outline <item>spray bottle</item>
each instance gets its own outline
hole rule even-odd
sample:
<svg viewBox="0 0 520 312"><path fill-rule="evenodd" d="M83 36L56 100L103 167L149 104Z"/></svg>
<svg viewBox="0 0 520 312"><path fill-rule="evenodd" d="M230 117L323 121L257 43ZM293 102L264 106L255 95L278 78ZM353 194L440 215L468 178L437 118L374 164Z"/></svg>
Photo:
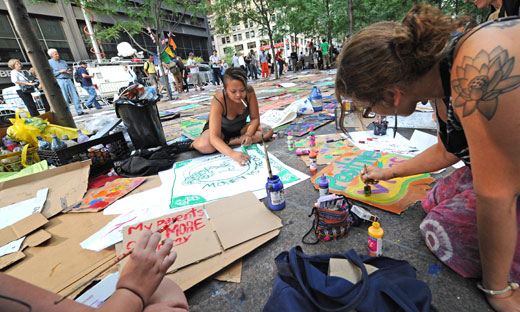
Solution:
<svg viewBox="0 0 520 312"><path fill-rule="evenodd" d="M294 139L292 135L292 132L288 132L287 135L287 139L288 149L289 151L293 151L295 148L295 144Z"/></svg>
<svg viewBox="0 0 520 312"><path fill-rule="evenodd" d="M373 257L383 256L382 255L382 247L384 231L380 226L380 222L373 222L371 227L369 227L368 232L368 254Z"/></svg>
<svg viewBox="0 0 520 312"><path fill-rule="evenodd" d="M309 155L310 167L310 171L312 175L316 174L317 170L317 152L313 149L312 149Z"/></svg>

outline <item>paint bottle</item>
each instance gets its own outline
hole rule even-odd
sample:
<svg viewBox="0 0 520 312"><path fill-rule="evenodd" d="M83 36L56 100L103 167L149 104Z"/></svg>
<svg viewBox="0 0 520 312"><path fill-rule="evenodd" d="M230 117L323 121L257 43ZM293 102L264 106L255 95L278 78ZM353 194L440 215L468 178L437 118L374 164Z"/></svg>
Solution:
<svg viewBox="0 0 520 312"><path fill-rule="evenodd" d="M89 137L84 134L83 133L82 131L78 129L77 131L78 135L77 137L77 141L79 144L89 141Z"/></svg>
<svg viewBox="0 0 520 312"><path fill-rule="evenodd" d="M310 167L310 171L313 176L317 171L317 152L313 149L312 149L309 155Z"/></svg>
<svg viewBox="0 0 520 312"><path fill-rule="evenodd" d="M309 139L310 147L315 147L316 145L315 135L314 131L314 127L312 125L309 133Z"/></svg>
<svg viewBox="0 0 520 312"><path fill-rule="evenodd" d="M38 148L41 150L51 150L51 144L45 140L40 136L37 136L38 144Z"/></svg>
<svg viewBox="0 0 520 312"><path fill-rule="evenodd" d="M320 197L325 196L329 194L329 185L328 181L324 175L322 175L319 182L319 191Z"/></svg>
<svg viewBox="0 0 520 312"><path fill-rule="evenodd" d="M311 149L296 149L296 155L299 156L305 155L309 155L311 151Z"/></svg>
<svg viewBox="0 0 520 312"><path fill-rule="evenodd" d="M274 210L280 210L285 208L285 194L283 184L277 175L273 175L272 177L268 177L266 185L266 189L268 200L269 209Z"/></svg>
<svg viewBox="0 0 520 312"><path fill-rule="evenodd" d="M384 231L380 226L380 222L374 222L373 221L372 226L369 227L368 232L368 254L373 257L383 256L382 255L382 247Z"/></svg>
<svg viewBox="0 0 520 312"><path fill-rule="evenodd" d="M293 151L295 147L295 142L291 132L288 132L287 135L287 139L288 149L289 151Z"/></svg>

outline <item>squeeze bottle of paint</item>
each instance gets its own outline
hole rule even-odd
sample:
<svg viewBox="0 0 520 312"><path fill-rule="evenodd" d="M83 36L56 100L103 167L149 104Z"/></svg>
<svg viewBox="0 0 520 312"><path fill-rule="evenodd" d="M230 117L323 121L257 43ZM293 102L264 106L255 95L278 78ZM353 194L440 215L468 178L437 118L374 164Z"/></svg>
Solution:
<svg viewBox="0 0 520 312"><path fill-rule="evenodd" d="M320 197L323 196L325 196L329 194L329 185L328 181L324 175L322 175L319 182L319 191Z"/></svg>
<svg viewBox="0 0 520 312"><path fill-rule="evenodd" d="M316 145L315 137L314 128L315 127L311 126L311 131L309 133L309 142L311 147L315 147Z"/></svg>
<svg viewBox="0 0 520 312"><path fill-rule="evenodd" d="M371 227L369 227L368 232L368 254L373 257L377 257L382 255L382 247L384 231L380 226L380 222L373 222Z"/></svg>
<svg viewBox="0 0 520 312"><path fill-rule="evenodd" d="M296 155L299 156L305 155L309 155L311 151L311 149L296 149Z"/></svg>
<svg viewBox="0 0 520 312"><path fill-rule="evenodd" d="M294 139L292 135L292 132L288 132L287 135L288 150L291 151L293 151L295 147L295 144Z"/></svg>
<svg viewBox="0 0 520 312"><path fill-rule="evenodd" d="M315 150L313 149L312 149L309 155L310 167L310 173L314 175L317 171L317 154Z"/></svg>

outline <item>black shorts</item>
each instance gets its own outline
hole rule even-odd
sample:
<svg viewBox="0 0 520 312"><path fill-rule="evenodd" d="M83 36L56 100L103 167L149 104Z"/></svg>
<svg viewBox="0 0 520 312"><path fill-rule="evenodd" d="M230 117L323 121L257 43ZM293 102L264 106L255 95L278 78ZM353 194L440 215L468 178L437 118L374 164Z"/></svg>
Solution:
<svg viewBox="0 0 520 312"><path fill-rule="evenodd" d="M232 139L237 138L241 136L241 132L240 132L243 127L242 127L237 131L228 131L224 128L221 128L221 132L223 135L223 141L227 144L229 144L229 141ZM202 132L209 129L209 121L207 121L204 126Z"/></svg>

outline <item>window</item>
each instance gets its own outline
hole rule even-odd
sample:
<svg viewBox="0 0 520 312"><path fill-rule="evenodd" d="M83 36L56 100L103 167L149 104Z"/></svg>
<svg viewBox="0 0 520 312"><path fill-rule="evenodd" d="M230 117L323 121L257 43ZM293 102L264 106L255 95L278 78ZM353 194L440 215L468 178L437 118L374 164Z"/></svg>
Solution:
<svg viewBox="0 0 520 312"><path fill-rule="evenodd" d="M243 44L239 44L241 45L235 45L235 50L238 51L243 51Z"/></svg>
<svg viewBox="0 0 520 312"><path fill-rule="evenodd" d="M230 43L231 39L230 41L230 36L227 36L226 39L226 43Z"/></svg>
<svg viewBox="0 0 520 312"><path fill-rule="evenodd" d="M249 26L252 28L254 24L253 21L249 21Z"/></svg>
<svg viewBox="0 0 520 312"><path fill-rule="evenodd" d="M235 35L237 34L233 35L233 41L237 41L237 35Z"/></svg>
<svg viewBox="0 0 520 312"><path fill-rule="evenodd" d="M250 37L253 38L254 38L255 34L254 31L251 31L250 33Z"/></svg>
<svg viewBox="0 0 520 312"><path fill-rule="evenodd" d="M244 21L244 28L247 29L248 27L248 21L246 21L248 20Z"/></svg>
<svg viewBox="0 0 520 312"><path fill-rule="evenodd" d="M245 34L246 39L249 39L250 38L250 34L251 33L247 32Z"/></svg>
<svg viewBox="0 0 520 312"><path fill-rule="evenodd" d="M242 39L242 34L240 34L242 33L238 34L238 40L241 41Z"/></svg>
<svg viewBox="0 0 520 312"><path fill-rule="evenodd" d="M224 37L222 37L222 44L225 44L226 42L226 38ZM229 38L229 37L228 36L228 38Z"/></svg>
<svg viewBox="0 0 520 312"><path fill-rule="evenodd" d="M248 50L256 48L256 42L249 42L247 45Z"/></svg>

